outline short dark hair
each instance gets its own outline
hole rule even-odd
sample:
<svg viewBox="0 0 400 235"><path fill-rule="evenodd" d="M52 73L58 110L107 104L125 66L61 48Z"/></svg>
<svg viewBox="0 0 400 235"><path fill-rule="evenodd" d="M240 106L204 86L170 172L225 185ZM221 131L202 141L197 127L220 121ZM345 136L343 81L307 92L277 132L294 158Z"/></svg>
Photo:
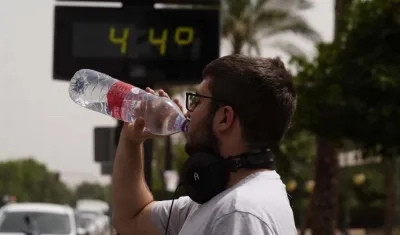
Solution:
<svg viewBox="0 0 400 235"><path fill-rule="evenodd" d="M204 69L202 74L203 79L210 78L210 84L209 88L213 97L227 102L234 110L240 121L243 133L243 137L247 144L259 147L277 147L285 134L289 127L296 108L297 99L292 80L291 74L286 70L285 66L279 57L275 58L268 58L252 57L236 54L222 57L215 60L208 64Z"/></svg>

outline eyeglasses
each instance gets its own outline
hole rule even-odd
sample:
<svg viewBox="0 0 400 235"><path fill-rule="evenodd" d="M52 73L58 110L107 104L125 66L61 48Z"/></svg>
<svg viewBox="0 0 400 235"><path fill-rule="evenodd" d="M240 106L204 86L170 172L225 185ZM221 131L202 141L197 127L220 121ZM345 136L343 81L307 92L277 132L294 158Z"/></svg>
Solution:
<svg viewBox="0 0 400 235"><path fill-rule="evenodd" d="M224 101L213 98L215 97L206 96L198 94L187 92L186 95L186 109L191 112L193 112L193 111L198 104L200 99L198 98L205 98L213 100L213 101L225 103Z"/></svg>

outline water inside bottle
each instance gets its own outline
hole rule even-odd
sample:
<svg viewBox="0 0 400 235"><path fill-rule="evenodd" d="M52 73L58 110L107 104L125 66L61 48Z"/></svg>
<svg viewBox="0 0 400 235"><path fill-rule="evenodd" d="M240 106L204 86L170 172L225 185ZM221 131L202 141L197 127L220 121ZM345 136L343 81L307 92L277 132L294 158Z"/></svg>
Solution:
<svg viewBox="0 0 400 235"><path fill-rule="evenodd" d="M109 76L98 72L93 70L81 70L77 71L71 80L69 89L69 93L72 100L79 105L88 109L109 115L111 114L107 106L107 100L106 96L109 89L117 80L112 78Z"/></svg>

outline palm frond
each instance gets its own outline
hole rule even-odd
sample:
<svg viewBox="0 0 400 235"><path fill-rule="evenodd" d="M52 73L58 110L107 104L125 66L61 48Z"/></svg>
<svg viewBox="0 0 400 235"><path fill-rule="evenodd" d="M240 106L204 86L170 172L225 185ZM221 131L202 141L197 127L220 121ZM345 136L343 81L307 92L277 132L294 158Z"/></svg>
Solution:
<svg viewBox="0 0 400 235"><path fill-rule="evenodd" d="M227 37L232 31L234 27L235 21L235 20L231 15L227 14L222 14L221 17L221 33L223 37Z"/></svg>
<svg viewBox="0 0 400 235"><path fill-rule="evenodd" d="M247 9L245 8L248 7L249 3L249 0L223 0L221 4L222 4L223 9L227 11L230 15L236 18L240 18L241 14L243 13L243 9Z"/></svg>
<svg viewBox="0 0 400 235"><path fill-rule="evenodd" d="M247 33L246 31L247 36L250 40L256 37L256 36L259 32L264 30L264 27L268 28L271 25L277 24L283 20L287 17L289 13L286 11L278 9L266 8L263 11L257 10L259 12L256 14L250 15L250 16L247 23Z"/></svg>
<svg viewBox="0 0 400 235"><path fill-rule="evenodd" d="M297 11L298 10L306 10L312 8L314 4L313 3L312 1L308 0L275 0L271 2L274 4L270 4L275 8L278 7L282 9Z"/></svg>
<svg viewBox="0 0 400 235"><path fill-rule="evenodd" d="M306 9L312 6L309 0L222 0L221 31L223 37L231 41L232 48L232 52L239 53L243 51L243 45L249 45L248 51L254 51L259 55L261 54L259 42L262 39L275 36L282 33L292 32L312 41L317 42L321 41L320 35L310 27L303 17L296 14L296 10L302 9ZM278 45L278 47L286 52L294 52L299 53L293 48L288 46ZM257 37L261 34L261 38Z"/></svg>
<svg viewBox="0 0 400 235"><path fill-rule="evenodd" d="M259 24L268 24L269 27L265 28L263 33L263 37L271 37L279 34L291 32L303 37L314 42L318 42L322 41L322 39L318 32L311 28L304 18L302 16L294 14L288 14L286 18L282 21L278 23L272 25L267 22L259 22Z"/></svg>
<svg viewBox="0 0 400 235"><path fill-rule="evenodd" d="M268 43L268 47L270 47L278 49L287 54L290 55L302 58L305 58L306 56L306 55L303 50L302 50L294 44L286 41L279 40L280 41L276 40L278 41L275 41Z"/></svg>
<svg viewBox="0 0 400 235"><path fill-rule="evenodd" d="M270 1L271 0L257 0L255 4L253 5L252 9L256 15L257 13L258 15L258 13L263 11L265 7Z"/></svg>
<svg viewBox="0 0 400 235"><path fill-rule="evenodd" d="M308 0L298 0L298 6L297 6L298 8L296 9L301 10L306 10L310 9L314 6L313 2L312 2Z"/></svg>
<svg viewBox="0 0 400 235"><path fill-rule="evenodd" d="M270 9L266 9L258 14L259 15L254 16L254 27L261 28L259 29L265 28L263 27L268 28L285 20L289 17L291 13L285 10L274 8L268 8Z"/></svg>

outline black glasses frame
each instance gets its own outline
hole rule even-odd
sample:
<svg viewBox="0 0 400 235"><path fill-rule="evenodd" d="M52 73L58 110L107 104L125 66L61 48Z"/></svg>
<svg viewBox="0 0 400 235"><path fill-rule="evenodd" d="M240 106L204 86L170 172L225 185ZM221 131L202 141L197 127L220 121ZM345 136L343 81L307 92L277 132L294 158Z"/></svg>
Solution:
<svg viewBox="0 0 400 235"><path fill-rule="evenodd" d="M196 104L191 106L190 108L190 103L191 97L197 97L210 99L216 102L222 103L226 103L225 101L214 98L214 97L202 95L194 93L188 92L186 92L186 109L191 112L193 112L194 108L198 105Z"/></svg>

